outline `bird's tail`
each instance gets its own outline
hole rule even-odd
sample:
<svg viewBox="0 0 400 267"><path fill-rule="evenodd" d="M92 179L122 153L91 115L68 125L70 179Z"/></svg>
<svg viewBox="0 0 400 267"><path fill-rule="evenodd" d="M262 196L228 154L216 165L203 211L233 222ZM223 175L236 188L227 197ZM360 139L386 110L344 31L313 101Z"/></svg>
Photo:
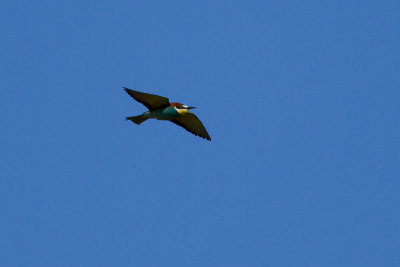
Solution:
<svg viewBox="0 0 400 267"><path fill-rule="evenodd" d="M129 120L133 122L138 125L140 125L140 124L148 119L149 118L142 115L139 115L137 116L126 117L126 120Z"/></svg>

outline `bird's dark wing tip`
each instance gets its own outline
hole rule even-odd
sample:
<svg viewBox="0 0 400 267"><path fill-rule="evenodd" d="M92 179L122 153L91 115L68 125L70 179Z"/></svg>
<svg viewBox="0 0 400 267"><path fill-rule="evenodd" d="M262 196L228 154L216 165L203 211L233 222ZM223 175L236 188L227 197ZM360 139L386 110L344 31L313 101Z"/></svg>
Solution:
<svg viewBox="0 0 400 267"><path fill-rule="evenodd" d="M194 131L189 128L183 123L181 121L174 119L176 120L171 120L171 122L183 128L187 131L194 135L209 141L211 141L211 138L207 132L207 130L205 133L201 134L197 133L199 132Z"/></svg>
<svg viewBox="0 0 400 267"><path fill-rule="evenodd" d="M203 136L197 135L209 141L211 141L212 140L210 136L209 135L205 136Z"/></svg>
<svg viewBox="0 0 400 267"><path fill-rule="evenodd" d="M188 131L195 135L204 139L208 141L211 141L211 137L209 136L204 136L194 133L190 131Z"/></svg>

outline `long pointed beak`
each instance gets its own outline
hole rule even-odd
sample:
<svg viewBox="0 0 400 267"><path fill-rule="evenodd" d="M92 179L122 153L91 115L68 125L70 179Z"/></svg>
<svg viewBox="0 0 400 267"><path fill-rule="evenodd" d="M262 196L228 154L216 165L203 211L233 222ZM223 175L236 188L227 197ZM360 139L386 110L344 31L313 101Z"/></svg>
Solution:
<svg viewBox="0 0 400 267"><path fill-rule="evenodd" d="M187 108L188 110L193 109L197 107L189 107Z"/></svg>

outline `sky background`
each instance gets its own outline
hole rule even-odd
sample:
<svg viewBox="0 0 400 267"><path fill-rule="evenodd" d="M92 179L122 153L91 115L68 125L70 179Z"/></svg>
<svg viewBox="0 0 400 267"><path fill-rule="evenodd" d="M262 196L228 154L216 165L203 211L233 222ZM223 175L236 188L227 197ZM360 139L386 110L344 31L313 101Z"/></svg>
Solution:
<svg viewBox="0 0 400 267"><path fill-rule="evenodd" d="M0 266L398 266L400 259L400 87L400 2L363 0L249 1L11 1L1 0L0 6ZM209 142L190 134L172 123L152 120L138 126L124 120L125 116L137 115L147 110L123 91L122 86L164 96L171 100L198 107L195 112L205 125L213 140Z"/></svg>

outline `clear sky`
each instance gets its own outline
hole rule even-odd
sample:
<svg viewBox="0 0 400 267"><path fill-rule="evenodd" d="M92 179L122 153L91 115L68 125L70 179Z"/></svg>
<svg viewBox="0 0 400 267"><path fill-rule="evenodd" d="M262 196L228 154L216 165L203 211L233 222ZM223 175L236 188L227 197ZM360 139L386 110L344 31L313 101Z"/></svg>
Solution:
<svg viewBox="0 0 400 267"><path fill-rule="evenodd" d="M269 1L62 1L2 1L0 5L0 247L0 266L398 266L400 259L400 72L400 1L343 0ZM213 140L208 142L169 122L150 120L138 126L123 119L144 112L146 108L132 99L123 91L122 86L168 97L173 101L199 107L194 111L207 128Z"/></svg>

